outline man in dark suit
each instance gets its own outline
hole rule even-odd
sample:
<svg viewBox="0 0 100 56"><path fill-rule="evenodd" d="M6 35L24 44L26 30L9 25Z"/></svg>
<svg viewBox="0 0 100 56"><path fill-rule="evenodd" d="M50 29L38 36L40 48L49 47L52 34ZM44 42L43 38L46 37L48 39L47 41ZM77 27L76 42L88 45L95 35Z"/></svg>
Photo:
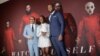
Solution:
<svg viewBox="0 0 100 56"><path fill-rule="evenodd" d="M64 18L61 14L60 12L55 10L53 5L49 4L51 5L48 5L48 10L50 13L49 19L50 25L50 34L51 34L50 38L56 52L58 56L67 56L66 51L65 51L62 39L63 39L64 25Z"/></svg>

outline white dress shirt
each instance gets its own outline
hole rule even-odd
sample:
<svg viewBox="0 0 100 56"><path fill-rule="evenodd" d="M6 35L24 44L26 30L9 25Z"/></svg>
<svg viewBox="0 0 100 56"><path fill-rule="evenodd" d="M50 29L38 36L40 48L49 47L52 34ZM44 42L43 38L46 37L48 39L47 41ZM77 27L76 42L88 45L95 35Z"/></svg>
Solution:
<svg viewBox="0 0 100 56"><path fill-rule="evenodd" d="M35 28L35 24L30 24L31 30L33 25L33 31Z"/></svg>
<svg viewBox="0 0 100 56"><path fill-rule="evenodd" d="M54 10L51 14L50 12L49 21L51 20L51 16L56 12Z"/></svg>

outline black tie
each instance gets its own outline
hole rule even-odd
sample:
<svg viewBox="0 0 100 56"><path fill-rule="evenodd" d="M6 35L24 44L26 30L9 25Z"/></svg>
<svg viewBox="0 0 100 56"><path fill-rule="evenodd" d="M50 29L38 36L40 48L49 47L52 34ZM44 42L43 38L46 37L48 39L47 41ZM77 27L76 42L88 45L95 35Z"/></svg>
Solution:
<svg viewBox="0 0 100 56"><path fill-rule="evenodd" d="M34 30L34 28L32 24L32 33Z"/></svg>

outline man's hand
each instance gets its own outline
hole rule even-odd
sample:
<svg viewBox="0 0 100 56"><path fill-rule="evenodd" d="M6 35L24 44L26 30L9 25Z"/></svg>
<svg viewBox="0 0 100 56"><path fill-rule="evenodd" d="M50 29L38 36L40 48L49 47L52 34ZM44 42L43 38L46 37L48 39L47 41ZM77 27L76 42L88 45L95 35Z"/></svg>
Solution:
<svg viewBox="0 0 100 56"><path fill-rule="evenodd" d="M58 41L62 41L63 38L61 34L60 34L58 38Z"/></svg>
<svg viewBox="0 0 100 56"><path fill-rule="evenodd" d="M28 40L32 40L33 39L32 36L29 36Z"/></svg>
<svg viewBox="0 0 100 56"><path fill-rule="evenodd" d="M80 40L80 38L78 36L76 40L77 44L79 44Z"/></svg>
<svg viewBox="0 0 100 56"><path fill-rule="evenodd" d="M22 39L21 41L19 38L18 43L22 43Z"/></svg>

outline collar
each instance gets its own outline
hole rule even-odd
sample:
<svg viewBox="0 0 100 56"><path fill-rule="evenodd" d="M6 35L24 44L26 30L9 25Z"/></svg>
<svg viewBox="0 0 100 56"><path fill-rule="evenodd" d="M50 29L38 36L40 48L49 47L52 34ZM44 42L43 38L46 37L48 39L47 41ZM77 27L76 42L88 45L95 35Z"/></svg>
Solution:
<svg viewBox="0 0 100 56"><path fill-rule="evenodd" d="M31 27L35 25L36 24L30 24Z"/></svg>
<svg viewBox="0 0 100 56"><path fill-rule="evenodd" d="M53 15L55 12L56 11L53 11L49 14Z"/></svg>

